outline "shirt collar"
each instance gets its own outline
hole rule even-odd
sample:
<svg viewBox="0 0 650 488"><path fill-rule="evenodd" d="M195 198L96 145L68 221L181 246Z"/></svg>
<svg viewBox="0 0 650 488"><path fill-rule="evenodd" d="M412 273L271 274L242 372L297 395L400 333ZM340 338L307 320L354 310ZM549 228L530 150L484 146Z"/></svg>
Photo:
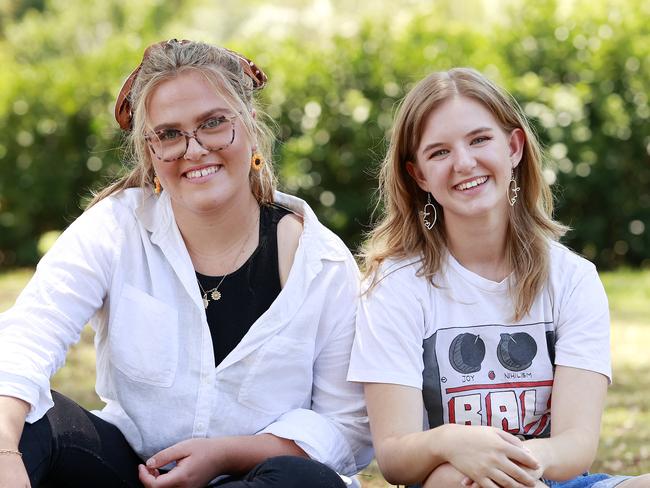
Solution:
<svg viewBox="0 0 650 488"><path fill-rule="evenodd" d="M346 260L349 254L346 247L338 236L324 228L313 211L305 201L297 197L276 191L274 195L275 203L286 208L299 215L303 218L303 233L300 239L308 242L310 250L314 250L313 255L323 259L337 261ZM171 200L168 193L163 191L159 196L144 193L142 202L135 209L136 215L146 230L152 233L152 241L157 241L159 236L171 230L171 224L175 222L171 205Z"/></svg>

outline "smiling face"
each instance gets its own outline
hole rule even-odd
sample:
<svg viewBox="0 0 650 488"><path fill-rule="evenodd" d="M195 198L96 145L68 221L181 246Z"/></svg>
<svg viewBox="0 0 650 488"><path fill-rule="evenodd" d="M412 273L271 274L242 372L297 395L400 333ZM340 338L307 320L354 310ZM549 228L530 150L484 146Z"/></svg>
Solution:
<svg viewBox="0 0 650 488"><path fill-rule="evenodd" d="M165 191L169 192L177 218L182 212L205 213L218 209L227 203L250 200L251 189L249 181L250 159L253 147L241 118L224 97L218 94L213 86L202 74L195 71L187 71L163 82L153 90L148 100L148 134L164 134L175 129L191 134L200 126L212 128L217 120L231 128L228 119L232 119L235 131L235 138L228 147L217 151L204 148L194 138L190 138L184 155L170 162L159 160L149 147L149 157Z"/></svg>
<svg viewBox="0 0 650 488"><path fill-rule="evenodd" d="M443 209L446 226L466 224L475 219L505 219L507 214L507 190L512 170L520 161L524 144L524 133L518 128L507 134L485 106L470 98L459 96L445 101L428 115L416 153L416 161L407 163L407 169L422 190L429 192Z"/></svg>

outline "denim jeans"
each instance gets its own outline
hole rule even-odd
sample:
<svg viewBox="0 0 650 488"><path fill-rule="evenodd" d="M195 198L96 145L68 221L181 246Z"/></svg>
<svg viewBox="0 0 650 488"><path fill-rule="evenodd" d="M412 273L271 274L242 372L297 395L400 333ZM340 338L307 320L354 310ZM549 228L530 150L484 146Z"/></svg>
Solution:
<svg viewBox="0 0 650 488"><path fill-rule="evenodd" d="M56 392L52 392L54 405L43 418L32 424L25 424L19 447L32 487L53 488L142 488L138 475L137 466L143 462L132 449L120 431L116 427L94 415L66 397ZM226 488L296 488L300 487L327 488L345 488L345 484L335 472L326 466L310 459L288 456L269 458L244 476L223 478L213 485Z"/></svg>
<svg viewBox="0 0 650 488"><path fill-rule="evenodd" d="M570 480L560 482L556 481L541 479L549 488L613 488L622 482L632 477L629 476L612 476L605 474L588 474L586 473ZM406 488L421 488L421 485L415 485L413 486L409 486Z"/></svg>
<svg viewBox="0 0 650 488"><path fill-rule="evenodd" d="M543 480L549 488L614 488L623 481L632 477L629 476L612 476L600 473L598 474L588 474L586 473L570 480L560 482L548 480Z"/></svg>

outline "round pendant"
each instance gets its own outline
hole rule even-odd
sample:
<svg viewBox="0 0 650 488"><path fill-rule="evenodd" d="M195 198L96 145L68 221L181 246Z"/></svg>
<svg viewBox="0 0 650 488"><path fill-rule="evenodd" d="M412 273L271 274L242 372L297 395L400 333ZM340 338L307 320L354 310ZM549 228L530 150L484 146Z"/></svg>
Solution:
<svg viewBox="0 0 650 488"><path fill-rule="evenodd" d="M204 297L202 300L203 302L204 308L207 309L209 305L209 303L208 299Z"/></svg>
<svg viewBox="0 0 650 488"><path fill-rule="evenodd" d="M219 290L214 290L211 294L211 299L214 301L218 301L221 297L221 292L217 291Z"/></svg>

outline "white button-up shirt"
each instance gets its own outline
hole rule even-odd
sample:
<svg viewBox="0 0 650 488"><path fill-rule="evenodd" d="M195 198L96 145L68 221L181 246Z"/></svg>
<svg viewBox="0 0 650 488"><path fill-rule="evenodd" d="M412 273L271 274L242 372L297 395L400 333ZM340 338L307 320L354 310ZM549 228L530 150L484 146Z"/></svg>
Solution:
<svg viewBox="0 0 650 488"><path fill-rule="evenodd" d="M346 382L358 294L358 269L345 245L320 223L304 201L278 192L276 201L304 217L304 228L286 285L268 310L257 320L234 350L215 368L211 337L193 265L177 226L167 193L155 197L134 188L106 198L80 216L61 236L39 264L35 274L12 308L0 315L0 394L20 398L32 405L26 421L35 422L51 407L50 378L63 363L69 346L78 341L84 324L89 321L96 331L97 371L96 391L107 406L95 414L118 426L138 454L144 459L177 442L191 437L212 437L269 433L295 441L309 456L344 474L353 474L370 462L372 451L361 385Z"/></svg>

